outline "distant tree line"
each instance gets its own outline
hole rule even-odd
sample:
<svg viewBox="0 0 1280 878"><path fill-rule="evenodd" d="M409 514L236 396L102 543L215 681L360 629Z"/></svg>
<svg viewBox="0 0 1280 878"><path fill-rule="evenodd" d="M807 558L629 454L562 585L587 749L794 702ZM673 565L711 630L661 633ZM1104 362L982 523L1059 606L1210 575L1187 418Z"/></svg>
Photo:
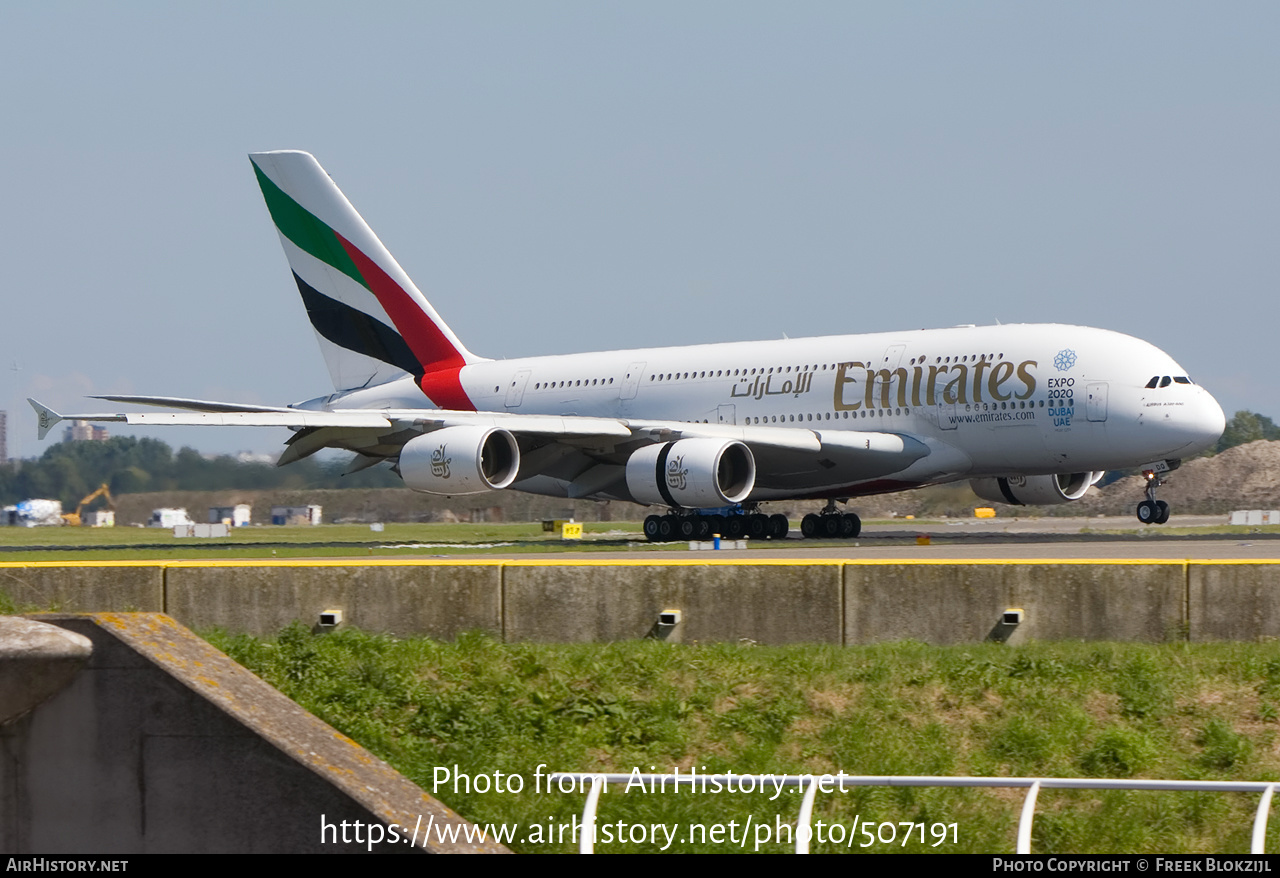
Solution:
<svg viewBox="0 0 1280 878"><path fill-rule="evenodd" d="M168 444L152 438L112 437L104 441L66 441L49 446L38 460L12 461L0 468L0 506L31 498L58 499L69 509L104 482L114 495L153 491L354 488L402 487L402 481L384 465L347 476L342 475L348 460L310 458L279 468L269 463L243 462L229 456L207 458L188 446L175 453Z"/></svg>
<svg viewBox="0 0 1280 878"><path fill-rule="evenodd" d="M1206 452L1206 456L1216 454L1233 447L1261 440L1280 440L1280 427L1275 424L1271 418L1245 410L1236 412L1227 422L1223 435L1211 451Z"/></svg>
<svg viewBox="0 0 1280 878"><path fill-rule="evenodd" d="M242 462L230 456L207 458L188 446L175 453L168 444L152 438L113 437L105 441L70 441L50 445L38 460L13 461L0 468L0 506L31 498L59 499L70 509L102 483L108 484L113 495L153 491L290 490L402 487L404 483L385 465L343 477L347 458L308 459L279 468L270 463ZM1231 417L1219 442L1206 455L1217 454L1229 448L1259 440L1280 440L1280 429L1270 417L1243 410ZM1107 483L1124 474L1108 473Z"/></svg>

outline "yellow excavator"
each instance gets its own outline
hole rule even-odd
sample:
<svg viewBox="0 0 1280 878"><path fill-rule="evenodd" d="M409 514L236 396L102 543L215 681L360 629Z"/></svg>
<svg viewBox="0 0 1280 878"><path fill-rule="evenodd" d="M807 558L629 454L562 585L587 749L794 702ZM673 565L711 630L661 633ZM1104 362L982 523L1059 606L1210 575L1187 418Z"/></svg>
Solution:
<svg viewBox="0 0 1280 878"><path fill-rule="evenodd" d="M82 526L81 515L87 505L99 497L105 498L108 509L114 512L115 508L114 500L109 490L108 484L103 483L100 487L82 499L74 512L66 513L62 515L65 524L71 526Z"/></svg>

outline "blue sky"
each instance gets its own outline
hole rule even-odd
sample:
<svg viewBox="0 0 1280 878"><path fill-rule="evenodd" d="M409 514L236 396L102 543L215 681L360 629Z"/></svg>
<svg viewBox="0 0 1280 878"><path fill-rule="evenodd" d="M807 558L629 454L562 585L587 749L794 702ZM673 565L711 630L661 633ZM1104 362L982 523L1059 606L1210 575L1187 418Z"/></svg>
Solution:
<svg viewBox="0 0 1280 878"><path fill-rule="evenodd" d="M1280 391L1273 380L1280 220L1280 7L1275 4L1087 3L329 3L48 3L7 6L0 59L4 167L0 221L9 314L0 334L0 400L10 411L10 454L40 454L27 395L63 409L99 408L85 393L152 393L280 404L329 392L328 377L245 156L256 149L300 148L314 153L467 345L479 355L501 356L1000 322L1077 322L1139 335L1168 351L1231 412L1244 407L1280 418ZM278 451L284 430L152 430L148 435L210 451Z"/></svg>

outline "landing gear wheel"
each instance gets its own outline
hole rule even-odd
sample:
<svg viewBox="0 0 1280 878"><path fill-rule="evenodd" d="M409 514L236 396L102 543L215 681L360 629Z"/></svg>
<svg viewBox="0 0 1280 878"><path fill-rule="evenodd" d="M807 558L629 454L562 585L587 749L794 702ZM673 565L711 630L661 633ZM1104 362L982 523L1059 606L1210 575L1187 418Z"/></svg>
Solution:
<svg viewBox="0 0 1280 878"><path fill-rule="evenodd" d="M808 538L816 538L819 534L820 516L811 513L804 516L801 523L801 532L803 537Z"/></svg>
<svg viewBox="0 0 1280 878"><path fill-rule="evenodd" d="M711 538L712 532L712 526L708 516L698 516L695 520L697 523L696 533L695 537L699 540L706 540Z"/></svg>
<svg viewBox="0 0 1280 878"><path fill-rule="evenodd" d="M677 533L682 540L690 540L696 537L698 529L698 522L693 516L680 516L677 520Z"/></svg>
<svg viewBox="0 0 1280 878"><path fill-rule="evenodd" d="M676 532L677 522L677 516L671 515L660 516L658 528L658 541L664 542L673 540Z"/></svg>
<svg viewBox="0 0 1280 878"><path fill-rule="evenodd" d="M644 519L643 530L646 539L650 541L655 541L659 540L661 516L655 515L649 515Z"/></svg>
<svg viewBox="0 0 1280 878"><path fill-rule="evenodd" d="M726 517L722 515L717 514L708 517L710 529L709 534L724 536L726 527Z"/></svg>
<svg viewBox="0 0 1280 878"><path fill-rule="evenodd" d="M789 522L786 516L782 514L775 514L769 517L769 538L774 539L786 539L789 528Z"/></svg>
<svg viewBox="0 0 1280 878"><path fill-rule="evenodd" d="M1144 524L1158 523L1159 509L1156 501L1146 500L1138 504L1136 514L1139 521Z"/></svg>
<svg viewBox="0 0 1280 878"><path fill-rule="evenodd" d="M860 518L856 514L848 513L841 517L840 537L846 539L850 539L855 538L859 535L861 526Z"/></svg>
<svg viewBox="0 0 1280 878"><path fill-rule="evenodd" d="M822 537L830 539L838 537L841 531L842 517L838 515L827 515L820 518L820 531Z"/></svg>
<svg viewBox="0 0 1280 878"><path fill-rule="evenodd" d="M748 522L747 533L751 540L762 540L767 538L769 529L769 522L768 517L762 514L753 514L748 517Z"/></svg>
<svg viewBox="0 0 1280 878"><path fill-rule="evenodd" d="M723 535L729 539L736 540L743 538L745 534L747 525L746 516L742 515L731 515L726 517L723 531Z"/></svg>
<svg viewBox="0 0 1280 878"><path fill-rule="evenodd" d="M1167 522L1170 514L1169 505L1165 502L1156 499L1156 489L1164 483L1160 473L1153 470L1143 470L1143 475L1147 482L1145 493L1147 499L1140 503L1137 508L1137 516L1140 522L1147 524L1163 524Z"/></svg>

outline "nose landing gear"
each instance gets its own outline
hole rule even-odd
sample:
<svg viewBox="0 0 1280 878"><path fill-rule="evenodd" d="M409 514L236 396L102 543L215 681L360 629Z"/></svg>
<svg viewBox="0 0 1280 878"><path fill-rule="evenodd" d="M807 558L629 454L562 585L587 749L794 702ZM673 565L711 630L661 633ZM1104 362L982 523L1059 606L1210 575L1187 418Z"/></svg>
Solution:
<svg viewBox="0 0 1280 878"><path fill-rule="evenodd" d="M1144 524L1163 524L1167 522L1170 514L1170 509L1168 503L1156 499L1156 489L1164 483L1160 474L1154 470L1144 470L1143 475L1147 482L1146 493L1147 499L1138 504L1136 512L1138 520Z"/></svg>

